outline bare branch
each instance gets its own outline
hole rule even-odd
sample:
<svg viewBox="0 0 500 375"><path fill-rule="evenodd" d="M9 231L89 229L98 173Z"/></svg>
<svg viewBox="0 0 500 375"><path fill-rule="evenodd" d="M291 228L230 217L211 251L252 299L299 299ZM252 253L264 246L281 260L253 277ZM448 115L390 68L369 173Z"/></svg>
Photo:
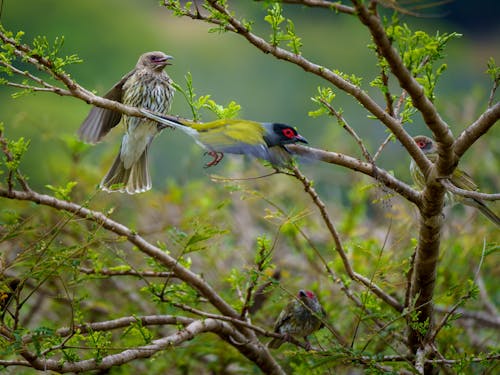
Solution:
<svg viewBox="0 0 500 375"><path fill-rule="evenodd" d="M460 319L466 319L475 321L476 324L486 327L497 328L495 329L500 329L500 316L494 316L490 314L480 311L474 311L466 310L461 308L457 308L456 312L460 317ZM445 307L437 305L435 308L436 311L442 313L447 313L450 311L450 307Z"/></svg>
<svg viewBox="0 0 500 375"><path fill-rule="evenodd" d="M446 188L448 190L457 195L470 198L482 200L488 200L493 201L500 200L500 193L490 194L467 190L461 189L457 187L447 178L437 178Z"/></svg>
<svg viewBox="0 0 500 375"><path fill-rule="evenodd" d="M132 349L125 350L119 353L108 355L99 360L93 359L71 362L62 362L58 360L41 358L24 350L22 354L32 367L39 370L48 371L54 371L62 373L69 372L81 372L99 369L104 370L117 365L121 365L140 358L148 358L160 351L165 350L173 346L177 346L189 340L202 333L208 332L221 333L232 336L234 335L236 340L243 338L231 327L225 323L212 319L206 319L202 321L195 320L183 329L169 336L154 340L150 344L136 347ZM277 367L277 373L284 373Z"/></svg>
<svg viewBox="0 0 500 375"><path fill-rule="evenodd" d="M474 143L477 139L490 130L493 125L495 125L500 118L500 102L497 102L496 104L489 108L475 121L464 130L462 132L457 138L453 146L453 151L457 157L461 157Z"/></svg>
<svg viewBox="0 0 500 375"><path fill-rule="evenodd" d="M477 285L479 289L480 294L482 303L486 309L492 316L496 316L500 318L498 310L488 293L486 289L486 284L485 286L484 280L480 273L479 272L477 279Z"/></svg>
<svg viewBox="0 0 500 375"><path fill-rule="evenodd" d="M196 319L179 316L167 315L150 315L146 316L136 316L124 317L112 320L99 322L93 322L76 325L73 327L60 328L54 333L61 337L66 337L71 335L78 331L79 333L84 334L99 331L109 331L122 328L126 328L133 324L138 323L142 326L171 325L181 325L185 326L193 323ZM22 338L22 342L25 344L32 342L32 335L27 335Z"/></svg>
<svg viewBox="0 0 500 375"><path fill-rule="evenodd" d="M320 160L327 163L336 164L367 175L372 177L394 191L413 203L418 206L421 204L421 193L396 178L386 171L369 163L363 162L350 156L334 152L331 152L305 146L299 145L287 145L287 148L293 153L311 160Z"/></svg>

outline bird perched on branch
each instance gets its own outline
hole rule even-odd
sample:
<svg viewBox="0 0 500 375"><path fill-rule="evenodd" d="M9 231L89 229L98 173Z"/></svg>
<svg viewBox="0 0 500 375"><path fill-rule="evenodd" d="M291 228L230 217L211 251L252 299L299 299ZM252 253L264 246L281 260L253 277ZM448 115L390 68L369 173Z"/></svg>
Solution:
<svg viewBox="0 0 500 375"><path fill-rule="evenodd" d="M205 167L209 167L217 164L222 160L224 153L243 154L266 160L275 166L285 166L291 159L291 155L285 145L299 142L307 143L306 139L297 133L293 127L278 123L264 123L246 120L230 119L222 119L204 123L198 123L170 116L158 116L148 111L140 110L149 119L157 121L165 125L179 129L191 136L214 158Z"/></svg>
<svg viewBox="0 0 500 375"><path fill-rule="evenodd" d="M124 115L123 119L125 130L119 153L110 169L102 181L100 187L107 192L115 191L124 192L131 194L147 191L151 188L151 179L148 169L148 153L151 143L160 130L157 123L148 119ZM104 97L131 106L145 108L165 115L169 110L175 89L169 76L164 72L164 68L169 65L172 58L159 50L141 55L134 69L123 77ZM78 132L81 139L89 143L97 143L115 126L119 123L122 116L121 113L94 106L82 124Z"/></svg>
<svg viewBox="0 0 500 375"><path fill-rule="evenodd" d="M481 213L498 226L500 226L500 218L486 206L484 202L479 199L461 196L457 194L447 191L446 196L447 203L452 203L456 202L471 206L479 209ZM478 187L473 181L471 176L464 171L456 168L448 180L459 189L470 191L477 191ZM437 147L435 142L431 138L424 136L417 136L413 138L417 145L423 152L431 162L435 163L438 157ZM410 165L411 176L418 188L423 189L425 186L425 177L412 158Z"/></svg>
<svg viewBox="0 0 500 375"><path fill-rule="evenodd" d="M281 334L287 336L298 336L303 337L309 349L311 346L307 337L309 335L323 327L322 319L326 318L326 313L313 292L309 291L300 290L295 298L288 303L286 307L282 310L274 326L274 332ZM285 339L273 338L268 345L269 348L279 348L284 343Z"/></svg>

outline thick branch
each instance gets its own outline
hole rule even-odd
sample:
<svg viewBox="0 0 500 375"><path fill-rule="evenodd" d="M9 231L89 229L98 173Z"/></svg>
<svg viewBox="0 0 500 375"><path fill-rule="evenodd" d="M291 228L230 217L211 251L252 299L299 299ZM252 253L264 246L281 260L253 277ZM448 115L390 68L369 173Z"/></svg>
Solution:
<svg viewBox="0 0 500 375"><path fill-rule="evenodd" d="M500 101L493 106L489 108L473 123L466 128L457 138L454 145L453 150L455 154L458 158L462 156L474 143L477 139L488 131L500 118Z"/></svg>
<svg viewBox="0 0 500 375"><path fill-rule="evenodd" d="M165 350L173 346L177 346L186 341L190 340L201 333L208 332L219 332L231 335L238 334L235 330L227 324L213 319L207 319L202 321L196 320L181 330L172 335L152 341L150 344L129 349L116 354L108 355L99 360L93 359L74 362L62 362L58 360L48 359L41 358L31 353L26 352L22 353L26 360L30 362L35 369L46 371L54 371L62 373L71 372L81 372L99 369L104 370L114 366L124 364L136 359L144 358L148 358L160 351ZM244 339L240 335L239 339Z"/></svg>
<svg viewBox="0 0 500 375"><path fill-rule="evenodd" d="M387 35L379 17L371 13L361 1L357 0L352 0L358 12L358 16L362 23L366 25L370 32L375 43L379 49L381 54L387 61L393 74L398 80L401 87L408 93L412 100L413 104L420 112L425 122L434 134L437 142L445 142L451 145L453 141L451 133L447 124L442 120L430 99L426 97L423 88L412 75L410 71L405 66L401 57L396 50L392 47L392 43Z"/></svg>
<svg viewBox="0 0 500 375"><path fill-rule="evenodd" d="M77 325L71 328L67 327L61 328L56 331L55 334L61 337L67 337L78 331L78 333L85 334L90 332L107 331L128 327L132 324L138 323L142 326L169 325L181 325L186 326L194 322L196 319L170 315L150 315L148 316L136 316L124 317L112 320L100 322L94 322ZM24 336L22 340L24 344L32 342L32 335Z"/></svg>

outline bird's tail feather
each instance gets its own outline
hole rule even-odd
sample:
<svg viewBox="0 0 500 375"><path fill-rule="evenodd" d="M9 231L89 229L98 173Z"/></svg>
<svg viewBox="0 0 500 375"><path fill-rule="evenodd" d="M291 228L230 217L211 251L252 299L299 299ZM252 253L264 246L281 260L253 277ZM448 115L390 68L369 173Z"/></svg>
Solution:
<svg viewBox="0 0 500 375"><path fill-rule="evenodd" d="M124 164L121 158L121 151L115 159L113 164L108 172L99 185L104 191L111 192L125 192L129 194L144 192L151 189L152 183L148 168L148 157L149 143L138 160L129 168L125 168Z"/></svg>
<svg viewBox="0 0 500 375"><path fill-rule="evenodd" d="M475 207L480 210L480 212L496 225L500 227L500 217L498 216L481 201L480 201L476 199L469 199L471 200L467 200L468 205L474 206Z"/></svg>
<svg viewBox="0 0 500 375"><path fill-rule="evenodd" d="M195 136L198 132L184 123L179 119L173 116L167 116L163 115L161 116L154 114L148 110L140 109L140 111L143 115L151 120L155 121L173 128L178 129L182 131L191 136Z"/></svg>

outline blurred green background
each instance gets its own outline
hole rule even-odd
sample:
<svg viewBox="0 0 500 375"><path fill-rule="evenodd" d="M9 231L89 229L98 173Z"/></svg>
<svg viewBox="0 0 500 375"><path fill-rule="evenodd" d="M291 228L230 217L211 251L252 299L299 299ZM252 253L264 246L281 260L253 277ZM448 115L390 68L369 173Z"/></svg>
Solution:
<svg viewBox="0 0 500 375"><path fill-rule="evenodd" d="M225 184L211 181L208 174L236 177L251 177L270 173L254 161L244 161L240 156L227 156L218 166L205 170L203 152L186 134L165 130L153 143L150 167L155 191L133 196L101 192L90 198L118 152L123 129L117 126L100 144L80 149L75 133L91 107L80 100L43 93L12 98L13 89L0 85L0 119L5 125L7 138L30 138L32 144L20 167L36 190L49 192L45 185L65 185L69 181L79 181L71 196L78 204L92 198L90 207L102 211L142 234L152 243L164 244L174 256L185 256L181 239L209 234L196 252L186 254L186 260L232 304L239 303L229 276L248 273L256 253L255 239L263 234L276 241L272 262L283 271L280 285L291 291L306 287L318 291L332 322L346 333L358 322L351 306L319 262L316 249L341 276L345 274L339 257L332 254L332 240L301 184L285 175ZM307 113L316 108L310 99L324 82L294 66L258 51L239 35L210 33L208 24L173 16L155 0L3 0L2 25L11 31L25 30L24 41L29 44L36 35L45 35L52 41L59 36L65 36L64 55L78 54L84 61L67 69L81 85L102 95L134 66L140 53L160 49L176 58L166 72L183 87L185 74L191 72L197 95L210 94L215 101L226 106L232 99L242 105L241 117L255 120L285 122L296 126L312 146L361 157L357 144L331 117L310 118ZM387 191L372 188L374 180L337 166L308 162L300 168L314 183L338 228L355 269L402 299L406 283L406 271L417 233L415 208L401 199L386 199ZM463 38L452 40L446 50L448 69L438 83L436 105L456 136L485 110L491 84L485 72L489 56L500 62L499 0L476 2L460 0L421 12L440 17L401 17L415 30L463 33ZM284 15L294 20L297 34L303 39L303 56L318 64L363 77L363 87L383 106L383 97L368 85L378 72L369 44L370 36L354 17L294 6L284 6ZM452 215L445 228L436 293L437 304L454 305L454 295L476 270L485 241L497 244L499 231L480 216ZM89 267L132 265L135 269L156 269L147 257L119 241L111 241L107 232L96 234L103 245L94 247L93 227L77 219L74 223L76 236L53 243L54 258L82 259ZM139 282L93 283L75 284L75 296L88 298L104 311L96 316L90 306L83 317L89 321L107 318L109 314L171 312L169 304L153 305L157 301L141 289L142 305L127 297L144 286ZM485 192L500 192L500 132L498 124L465 155L462 163ZM49 233L61 219L56 212L5 199L0 214L7 217L9 205L22 214L36 230L4 244L5 254L12 254L13 264L19 251L25 251L27 260L37 261L25 243L41 241L38 231ZM188 360L199 358L199 353L217 353L217 359L235 356L226 346L202 339L178 350L161 353L161 361L128 364L129 371L116 369L114 373L145 373L144 366L157 366L165 372ZM383 125L367 117L367 112L349 96L334 89L338 96L332 105L342 110L348 123L364 138L372 154L387 135ZM409 158L398 143L390 143L379 160L379 165L410 184ZM227 0L239 15L257 21L253 29L266 39L270 33L262 2ZM500 300L498 289L499 260L492 256L485 260L482 271L494 302ZM270 328L284 301L276 297L254 320ZM182 95L177 92L171 113L188 117L192 116ZM410 134L428 134L418 113L407 127ZM67 311L54 304L47 326L59 323L52 311L67 315ZM470 345L458 333L450 332L462 346ZM310 242L298 234L295 223L310 237ZM285 362L302 360L285 352ZM214 120L214 115L203 111L203 120ZM404 320L391 318L389 325L402 324ZM63 279L73 275L61 267ZM471 310L484 308L480 299ZM91 249L82 257L79 246ZM455 342L442 340L453 351ZM36 267L50 267L50 263L38 262ZM276 206L283 207L283 216L278 215ZM393 94L401 93L395 81ZM489 205L497 213L499 203ZM463 206L453 208L464 213Z"/></svg>
<svg viewBox="0 0 500 375"><path fill-rule="evenodd" d="M25 41L29 42L37 35L46 35L51 42L58 36L65 37L64 54L79 54L85 62L70 67L69 72L81 85L102 95L124 74L133 68L139 55L149 50L161 50L175 57L174 64L166 70L176 82L185 87L184 74L191 72L196 93L200 95L210 94L216 102L226 105L233 99L242 106L241 117L257 120L286 122L295 126L309 139L312 146L360 156L355 142L329 117L309 118L307 112L315 108L310 99L324 82L292 65L275 59L258 51L241 37L230 34L208 33L209 25L187 19L174 17L155 0L97 0L75 1L45 0L4 0L1 21L7 29L26 32ZM453 40L447 49L448 67L437 89L437 104L456 135L484 109L491 86L485 73L487 59L492 56L500 63L499 3L494 0L481 2L481 9L471 1L461 0L421 12L440 17L401 17L414 29L421 28L431 33L456 31L463 34L462 38ZM31 147L23 165L35 187L67 182L64 167L71 154L67 146L90 108L86 103L71 98L42 93L11 99L12 89L2 86L0 90L0 120L6 124L9 137L24 136L31 139ZM383 99L368 84L377 74L374 58L366 46L370 41L369 35L354 17L294 6L285 6L284 15L294 19L296 31L304 43L303 55L316 63L363 77L363 88L374 94L381 104ZM154 189L166 190L169 178L179 182L208 173L203 169L202 150L183 134L166 131L154 141L151 167ZM498 166L500 131L494 128L486 139L482 140L466 155L465 163L481 182L484 191L499 191ZM343 109L346 120L366 139L370 150L374 152L386 135L384 127L378 122L368 119L366 111L343 93L336 91L338 95L334 105ZM97 184L110 165L119 147L122 129L119 127L99 145L87 149L82 156ZM337 190L350 183L347 172L338 167L315 165L306 171L323 187L333 179ZM394 143L388 146L380 160L380 165L397 173L404 180L409 181L406 158L401 147ZM253 2L231 1L231 5L245 18L258 20L253 29L267 38L271 31L263 21L264 5ZM191 112L179 92L175 98L172 113L189 117ZM408 130L413 134L426 133L418 114ZM479 154L487 166L478 171L473 164ZM225 167L223 163L209 172L219 172ZM203 120L213 119L213 115L205 114ZM67 163L66 171L70 174L71 163Z"/></svg>

